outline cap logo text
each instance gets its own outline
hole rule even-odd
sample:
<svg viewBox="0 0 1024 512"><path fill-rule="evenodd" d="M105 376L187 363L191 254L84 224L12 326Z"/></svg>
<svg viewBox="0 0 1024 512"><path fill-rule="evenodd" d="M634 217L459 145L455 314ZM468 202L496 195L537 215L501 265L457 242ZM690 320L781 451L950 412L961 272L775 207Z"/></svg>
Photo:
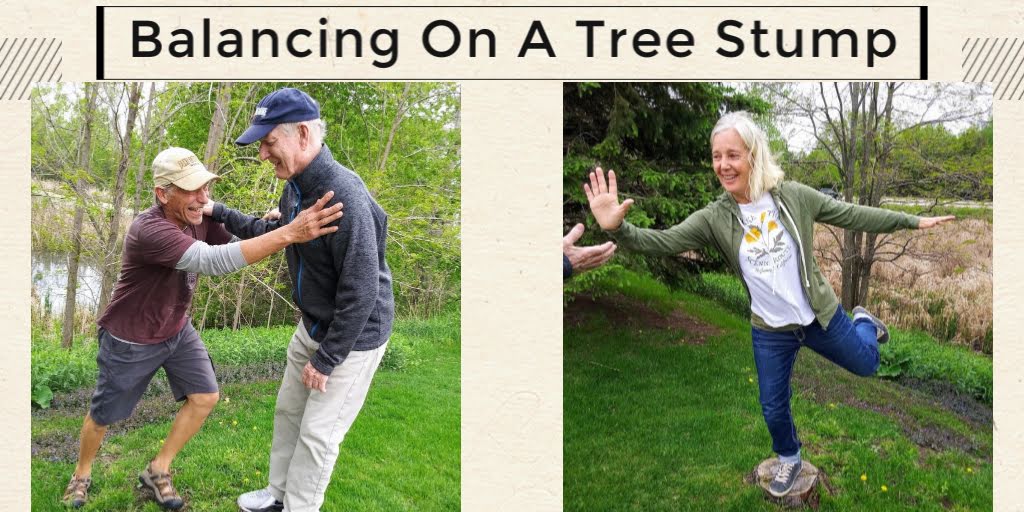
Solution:
<svg viewBox="0 0 1024 512"><path fill-rule="evenodd" d="M183 169L192 165L198 164L199 162L196 156L189 156L188 157L181 159L177 161L178 166Z"/></svg>

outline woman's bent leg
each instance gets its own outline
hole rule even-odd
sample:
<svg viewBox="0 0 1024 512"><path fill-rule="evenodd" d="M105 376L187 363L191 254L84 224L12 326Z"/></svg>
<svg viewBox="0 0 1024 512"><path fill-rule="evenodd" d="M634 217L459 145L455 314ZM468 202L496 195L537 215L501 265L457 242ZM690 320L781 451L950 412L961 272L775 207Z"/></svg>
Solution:
<svg viewBox="0 0 1024 512"><path fill-rule="evenodd" d="M877 329L869 320L865 319L854 323L846 315L840 305L825 331L816 321L806 329L808 334L804 344L830 361L859 376L870 376L876 372L880 363L877 339Z"/></svg>

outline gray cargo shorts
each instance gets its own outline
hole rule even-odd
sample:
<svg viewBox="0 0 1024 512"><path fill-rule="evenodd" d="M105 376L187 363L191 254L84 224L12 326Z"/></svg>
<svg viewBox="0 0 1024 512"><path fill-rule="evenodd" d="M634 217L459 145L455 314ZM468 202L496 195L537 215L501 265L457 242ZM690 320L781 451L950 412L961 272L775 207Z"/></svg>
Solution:
<svg viewBox="0 0 1024 512"><path fill-rule="evenodd" d="M98 425L108 425L129 417L158 369L164 367L173 395L177 401L183 400L189 395L197 393L213 393L219 391L211 358L191 322L186 322L184 327L175 335L159 343L143 345L118 340L103 328L99 328L99 349L97 360L99 372L96 388L91 400L90 415Z"/></svg>

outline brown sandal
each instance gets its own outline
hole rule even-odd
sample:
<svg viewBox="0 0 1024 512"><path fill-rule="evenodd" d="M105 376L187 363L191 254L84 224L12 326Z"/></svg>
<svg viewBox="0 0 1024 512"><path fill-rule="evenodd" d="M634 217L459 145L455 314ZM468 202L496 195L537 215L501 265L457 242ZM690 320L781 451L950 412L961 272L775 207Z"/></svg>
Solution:
<svg viewBox="0 0 1024 512"><path fill-rule="evenodd" d="M174 487L169 473L154 473L149 465L147 467L139 476L139 480L142 485L153 492L155 501L162 507L169 509L180 509L184 504L182 499L178 494Z"/></svg>
<svg viewBox="0 0 1024 512"><path fill-rule="evenodd" d="M77 508L82 507L86 502L88 498L88 490L91 484L91 479L88 477L80 477L73 475L66 489L61 502L66 506Z"/></svg>

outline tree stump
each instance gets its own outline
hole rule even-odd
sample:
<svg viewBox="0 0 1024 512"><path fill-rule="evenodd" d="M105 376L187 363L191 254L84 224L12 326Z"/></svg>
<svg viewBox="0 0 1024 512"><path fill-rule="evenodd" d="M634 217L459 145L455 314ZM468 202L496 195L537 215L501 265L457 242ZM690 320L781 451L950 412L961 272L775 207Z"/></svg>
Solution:
<svg viewBox="0 0 1024 512"><path fill-rule="evenodd" d="M828 489L826 476L816 467L806 460L802 461L802 468L792 489L786 496L780 497L772 496L768 491L770 483L775 476L779 463L777 457L772 457L761 462L753 472L748 476L747 481L760 486L767 501L789 508L798 508L809 507L816 510L819 504L820 494L819 487L824 486Z"/></svg>

